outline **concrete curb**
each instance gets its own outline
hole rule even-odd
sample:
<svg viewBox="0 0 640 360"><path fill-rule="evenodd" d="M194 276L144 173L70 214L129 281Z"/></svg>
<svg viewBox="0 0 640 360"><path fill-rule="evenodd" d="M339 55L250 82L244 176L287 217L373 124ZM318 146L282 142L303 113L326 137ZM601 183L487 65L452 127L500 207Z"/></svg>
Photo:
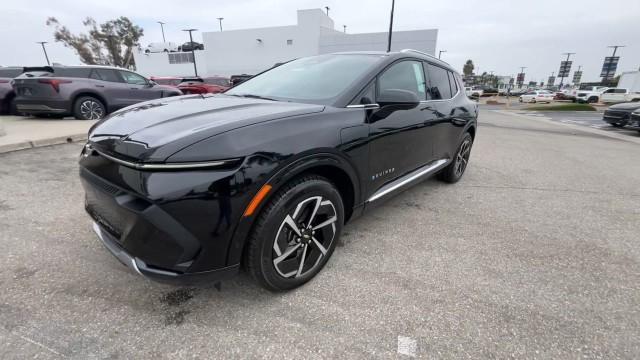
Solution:
<svg viewBox="0 0 640 360"><path fill-rule="evenodd" d="M640 145L640 138L635 138L628 135L624 135L620 134L612 133L589 127L555 121L547 117L543 116L535 116L516 113L517 110L488 110L495 112L505 115L515 116L531 120L533 120L567 127L575 130L589 133L621 140L635 143Z"/></svg>
<svg viewBox="0 0 640 360"><path fill-rule="evenodd" d="M34 148L54 145L84 141L87 139L87 135L83 133L81 134L76 134L44 139L35 140L31 140L10 144L0 146L0 154L5 153L22 150Z"/></svg>

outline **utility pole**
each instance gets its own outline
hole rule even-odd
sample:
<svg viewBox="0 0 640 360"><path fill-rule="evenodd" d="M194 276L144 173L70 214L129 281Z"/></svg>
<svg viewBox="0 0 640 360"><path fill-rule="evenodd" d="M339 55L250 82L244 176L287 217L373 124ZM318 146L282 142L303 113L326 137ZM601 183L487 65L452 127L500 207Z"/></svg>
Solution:
<svg viewBox="0 0 640 360"><path fill-rule="evenodd" d="M576 54L574 53L566 52L568 53L563 53L563 55L567 55L566 61L568 62L571 55ZM559 90L563 90L562 89L563 84L564 76L561 76L561 81L559 85ZM559 75L565 75L564 72ZM567 73L566 75L568 75Z"/></svg>
<svg viewBox="0 0 640 360"><path fill-rule="evenodd" d="M43 50L47 63L47 65L50 65L50 62L46 51L45 44L49 42L37 42L35 43L41 44Z"/></svg>
<svg viewBox="0 0 640 360"><path fill-rule="evenodd" d="M219 20L220 31L222 32L223 31L222 28L222 20L225 18L221 17L216 18Z"/></svg>
<svg viewBox="0 0 640 360"><path fill-rule="evenodd" d="M388 37L388 41L387 52L390 52L391 50L392 33L393 25L394 10L395 4L395 0L392 0L392 4L390 16L390 20Z"/></svg>
<svg viewBox="0 0 640 360"><path fill-rule="evenodd" d="M438 59L441 59L441 55L443 52L447 52L447 50L440 50L439 52Z"/></svg>
<svg viewBox="0 0 640 360"><path fill-rule="evenodd" d="M188 32L189 33L191 49L192 57L193 58L194 72L196 77L198 76L196 62L195 54L194 49L195 49L195 45L193 42L192 33L193 31L197 31L199 29L195 29L191 28L193 29L183 29L182 31Z"/></svg>
<svg viewBox="0 0 640 360"><path fill-rule="evenodd" d="M163 43L166 43L164 31L163 26L163 25L167 23L165 23L161 21L157 21L157 23L159 23L161 27L162 35L163 39Z"/></svg>
<svg viewBox="0 0 640 360"><path fill-rule="evenodd" d="M611 57L615 57L616 53L618 48L626 47L626 45L615 45L613 46L608 46L608 48L614 48L613 53ZM607 66L607 69L605 79L606 82L609 83L609 80L610 66Z"/></svg>
<svg viewBox="0 0 640 360"><path fill-rule="evenodd" d="M327 18L329 16L329 12L330 8L329 6L325 6Z"/></svg>
<svg viewBox="0 0 640 360"><path fill-rule="evenodd" d="M346 34L346 31L347 25L343 25L343 29L345 34Z"/></svg>

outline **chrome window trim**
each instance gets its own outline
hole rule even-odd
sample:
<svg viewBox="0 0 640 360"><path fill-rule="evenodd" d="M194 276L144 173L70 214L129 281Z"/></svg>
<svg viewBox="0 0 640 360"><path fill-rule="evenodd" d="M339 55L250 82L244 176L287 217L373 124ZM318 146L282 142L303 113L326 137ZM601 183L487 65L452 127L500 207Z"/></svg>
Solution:
<svg viewBox="0 0 640 360"><path fill-rule="evenodd" d="M357 104L347 105L346 108L352 108L371 109L376 109L380 108L380 105L376 103L372 103L374 104Z"/></svg>
<svg viewBox="0 0 640 360"><path fill-rule="evenodd" d="M107 159L122 165L136 169L143 170L180 170L187 169L208 168L221 166L240 159L230 159L213 161L201 162L179 163L148 164L127 161L114 157L94 149L95 152Z"/></svg>

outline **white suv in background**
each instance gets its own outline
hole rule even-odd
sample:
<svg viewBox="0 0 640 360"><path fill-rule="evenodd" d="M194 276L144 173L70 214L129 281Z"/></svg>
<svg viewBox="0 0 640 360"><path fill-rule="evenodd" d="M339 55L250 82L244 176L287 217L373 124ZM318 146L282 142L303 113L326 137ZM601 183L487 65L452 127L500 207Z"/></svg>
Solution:
<svg viewBox="0 0 640 360"><path fill-rule="evenodd" d="M145 53L171 52L176 52L178 51L178 47L175 43L171 42L153 42L155 43L151 43L145 48Z"/></svg>

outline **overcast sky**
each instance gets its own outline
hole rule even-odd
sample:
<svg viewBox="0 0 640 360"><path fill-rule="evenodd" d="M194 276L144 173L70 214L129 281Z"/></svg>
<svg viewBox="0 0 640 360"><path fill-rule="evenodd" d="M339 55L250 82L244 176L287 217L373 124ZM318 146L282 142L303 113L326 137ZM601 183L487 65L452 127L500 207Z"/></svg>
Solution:
<svg viewBox="0 0 640 360"><path fill-rule="evenodd" d="M518 72L520 66L526 66L527 80L545 81L552 71L557 72L563 52L575 52L574 65L583 65L583 81L597 81L604 56L611 54L608 45L628 45L619 51L620 59L618 71L637 70L640 66L640 0L547 0L525 1L499 0L450 0L444 1L422 0L396 0L395 30L407 30L435 28L439 30L437 50L448 50L442 57L460 71L466 59L472 59L481 71L493 71L498 74L511 75ZM26 0L18 1L3 1L0 19L0 65L39 65L45 62L37 41L49 41L48 52L52 61L68 64L80 63L74 52L53 40L52 29L45 25L46 17L53 16L76 32L83 29L82 20L89 15L99 22L123 15L145 29L143 46L149 42L162 40L158 20L164 21L167 40L179 43L186 41L186 34L179 30L187 26L206 31L218 31L217 17L225 17L222 27L226 30L296 24L296 9L331 7L330 14L339 30L344 23L350 33L387 31L391 0L280 0L276 1L262 0L110 0L83 2L68 0ZM197 40L201 40L201 34L196 33Z"/></svg>

